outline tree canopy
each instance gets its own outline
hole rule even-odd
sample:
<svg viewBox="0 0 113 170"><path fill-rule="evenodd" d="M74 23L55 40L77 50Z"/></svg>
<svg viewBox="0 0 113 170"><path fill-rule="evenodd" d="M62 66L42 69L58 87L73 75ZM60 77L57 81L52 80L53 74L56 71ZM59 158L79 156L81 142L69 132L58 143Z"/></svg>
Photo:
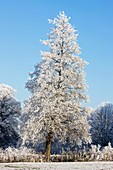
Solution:
<svg viewBox="0 0 113 170"><path fill-rule="evenodd" d="M12 87L9 86L4 84L0 84L0 147L7 148L5 147L12 146L16 146L17 142L19 138L19 118L21 115L21 109L20 102L17 102L15 98L14 99L14 94L15 92Z"/></svg>

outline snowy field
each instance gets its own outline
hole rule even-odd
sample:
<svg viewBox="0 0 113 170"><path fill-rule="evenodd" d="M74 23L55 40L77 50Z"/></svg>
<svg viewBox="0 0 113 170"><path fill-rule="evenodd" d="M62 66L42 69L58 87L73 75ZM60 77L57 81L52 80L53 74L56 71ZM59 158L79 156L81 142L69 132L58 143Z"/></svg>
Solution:
<svg viewBox="0 0 113 170"><path fill-rule="evenodd" d="M80 162L66 163L68 162L64 163L63 162L61 163L0 163L0 170L113 170L113 162Z"/></svg>

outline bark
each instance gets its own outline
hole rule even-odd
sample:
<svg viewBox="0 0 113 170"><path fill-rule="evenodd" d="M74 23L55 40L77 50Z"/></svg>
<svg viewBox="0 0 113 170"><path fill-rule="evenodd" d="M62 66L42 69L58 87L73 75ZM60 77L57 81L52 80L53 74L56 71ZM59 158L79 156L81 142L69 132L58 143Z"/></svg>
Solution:
<svg viewBox="0 0 113 170"><path fill-rule="evenodd" d="M46 162L49 162L50 160L51 149L52 137L52 132L49 132L47 137L46 144Z"/></svg>

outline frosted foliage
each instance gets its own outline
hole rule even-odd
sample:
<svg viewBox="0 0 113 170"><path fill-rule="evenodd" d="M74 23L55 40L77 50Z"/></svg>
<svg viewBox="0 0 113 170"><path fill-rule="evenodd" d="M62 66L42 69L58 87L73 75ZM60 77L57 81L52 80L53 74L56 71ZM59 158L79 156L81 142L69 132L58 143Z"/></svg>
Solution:
<svg viewBox="0 0 113 170"><path fill-rule="evenodd" d="M14 97L14 93L16 92L12 89L13 88L9 86L4 84L0 84L0 100L3 100L4 98L4 97L8 99L8 98L13 97Z"/></svg>
<svg viewBox="0 0 113 170"><path fill-rule="evenodd" d="M4 84L0 84L0 146L2 147L6 147L11 145L15 145L17 141L19 136L18 137L19 130L18 123L20 115L21 110L20 105L20 103L15 100L17 99L14 99L14 95L15 91L9 86Z"/></svg>
<svg viewBox="0 0 113 170"><path fill-rule="evenodd" d="M110 143L111 141L112 147L113 145L113 104L109 103L102 103L97 109L93 111L90 118L91 132L92 138L92 142L95 144L100 144L102 146L107 146L109 141Z"/></svg>
<svg viewBox="0 0 113 170"><path fill-rule="evenodd" d="M39 87L37 85L37 81L36 81L40 73L41 69L41 63L37 63L39 64L35 65L35 71L31 73L29 73L30 78L28 80L26 83L26 87L31 93L35 93L35 90Z"/></svg>
<svg viewBox="0 0 113 170"><path fill-rule="evenodd" d="M29 113L29 119L26 126L27 130L24 136L24 141L30 138L36 141L39 139L39 141L45 140L48 133L52 131L53 139L57 138L62 141L65 140L66 136L70 136L70 141L74 141L81 142L82 140L89 141L89 135L88 131L89 127L87 120L87 114L88 110L81 106L81 102L86 101L88 99L85 93L87 86L85 82L85 74L84 70L87 63L78 56L80 49L77 43L77 35L76 31L69 22L69 18L62 11L58 17L53 20L49 20L54 26L51 30L50 34L48 35L48 39L41 42L50 48L48 52L41 52L42 57L42 61L39 67L35 67L35 71L32 75L34 76L29 79L27 84L27 88L31 91L31 87L33 87L32 95L25 105L25 114ZM28 85L30 81L31 86Z"/></svg>

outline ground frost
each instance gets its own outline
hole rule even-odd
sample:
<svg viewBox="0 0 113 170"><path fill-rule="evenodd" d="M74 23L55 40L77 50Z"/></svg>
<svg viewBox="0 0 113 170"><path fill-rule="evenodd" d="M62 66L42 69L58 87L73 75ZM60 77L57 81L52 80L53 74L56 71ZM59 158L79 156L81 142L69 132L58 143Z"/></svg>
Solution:
<svg viewBox="0 0 113 170"><path fill-rule="evenodd" d="M59 163L1 163L0 166L0 170L113 170L113 162L63 162Z"/></svg>

